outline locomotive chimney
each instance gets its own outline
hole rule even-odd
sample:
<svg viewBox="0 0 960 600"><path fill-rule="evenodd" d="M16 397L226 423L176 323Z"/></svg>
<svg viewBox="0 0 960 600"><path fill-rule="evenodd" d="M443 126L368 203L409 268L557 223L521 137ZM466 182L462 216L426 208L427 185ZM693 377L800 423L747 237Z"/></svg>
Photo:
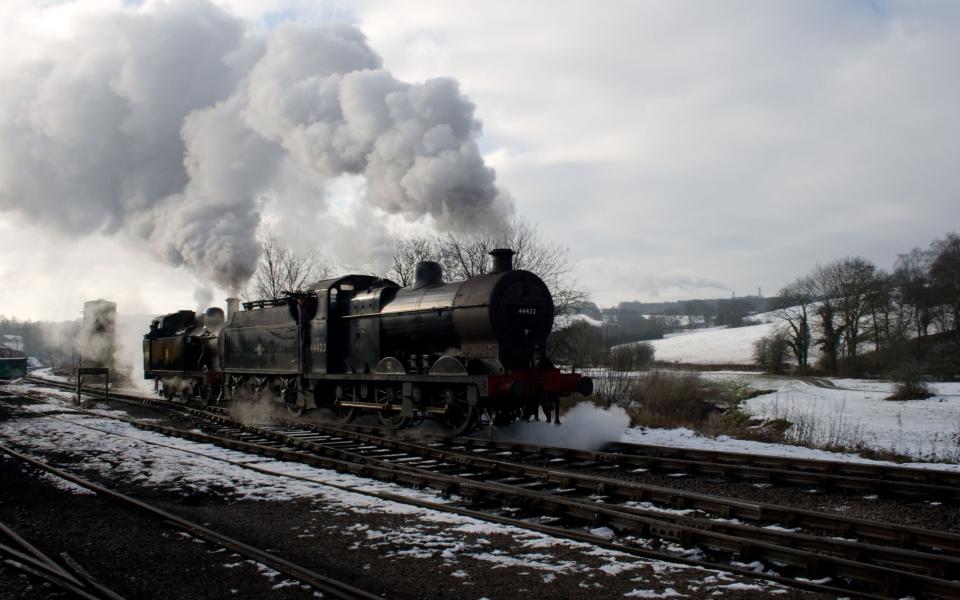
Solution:
<svg viewBox="0 0 960 600"><path fill-rule="evenodd" d="M231 297L226 299L227 309L227 323L231 320L234 313L239 311L240 299L235 297Z"/></svg>
<svg viewBox="0 0 960 600"><path fill-rule="evenodd" d="M433 285L442 283L442 269L439 263L432 261L419 261L415 268L415 277L414 288L419 288L428 285Z"/></svg>
<svg viewBox="0 0 960 600"><path fill-rule="evenodd" d="M493 258L493 273L499 273L513 270L513 257L515 253L512 249L494 249L489 253Z"/></svg>

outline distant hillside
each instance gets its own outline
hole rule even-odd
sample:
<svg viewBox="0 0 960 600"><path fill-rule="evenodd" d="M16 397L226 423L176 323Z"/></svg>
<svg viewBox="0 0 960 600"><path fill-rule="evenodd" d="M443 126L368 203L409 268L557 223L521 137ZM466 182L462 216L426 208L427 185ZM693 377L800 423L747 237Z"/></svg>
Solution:
<svg viewBox="0 0 960 600"><path fill-rule="evenodd" d="M725 303L736 301L744 304L750 312L762 313L768 311L777 297L748 296L732 298L696 299L668 302L650 302L628 301L621 302L614 309L604 309L605 312L609 310L628 311L654 315L687 315L710 316L718 314Z"/></svg>
<svg viewBox="0 0 960 600"><path fill-rule="evenodd" d="M763 337L771 335L781 320L771 313L762 313L749 318L746 326L730 328L724 326L690 330L666 335L663 339L649 341L654 348L656 361L706 365L754 365L754 343Z"/></svg>

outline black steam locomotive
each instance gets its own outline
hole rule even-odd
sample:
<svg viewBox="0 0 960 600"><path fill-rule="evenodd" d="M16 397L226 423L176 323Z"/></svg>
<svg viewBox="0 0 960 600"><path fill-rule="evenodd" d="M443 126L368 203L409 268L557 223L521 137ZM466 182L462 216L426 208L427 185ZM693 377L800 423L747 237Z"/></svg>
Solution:
<svg viewBox="0 0 960 600"><path fill-rule="evenodd" d="M349 275L315 283L305 292L288 294L285 299L248 302L239 311L239 301L228 298L228 314L215 307L198 316L192 311L180 311L155 319L143 341L145 378L153 378L164 395L213 402L246 398L268 398L284 404L293 415L315 408L327 408L344 422L360 411L373 411L387 427L401 428L422 417L431 417L456 435L490 423L503 424L536 415L542 405L548 418L559 397L578 392L588 396L592 391L592 380L577 373L564 373L552 365L544 350L555 318L551 294L542 280L531 272L512 269L513 250L493 250L493 271L464 281L444 283L439 263L425 261L417 264L414 286L402 288L391 281L367 275Z"/></svg>

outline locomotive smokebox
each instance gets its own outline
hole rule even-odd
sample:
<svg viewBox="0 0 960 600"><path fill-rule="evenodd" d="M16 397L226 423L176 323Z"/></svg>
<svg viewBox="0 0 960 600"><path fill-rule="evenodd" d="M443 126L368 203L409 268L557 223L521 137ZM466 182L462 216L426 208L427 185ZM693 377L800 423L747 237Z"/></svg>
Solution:
<svg viewBox="0 0 960 600"><path fill-rule="evenodd" d="M493 258L493 268L492 273L500 273L514 270L513 269L513 257L516 253L511 249L494 249L489 253Z"/></svg>
<svg viewBox="0 0 960 600"><path fill-rule="evenodd" d="M415 270L415 279L414 288L419 288L430 285L436 285L442 283L442 268L439 263L432 261L422 261L417 263Z"/></svg>
<svg viewBox="0 0 960 600"><path fill-rule="evenodd" d="M232 297L226 299L227 309L227 313L226 318L228 323L232 318L233 314L239 311L240 302L239 298Z"/></svg>

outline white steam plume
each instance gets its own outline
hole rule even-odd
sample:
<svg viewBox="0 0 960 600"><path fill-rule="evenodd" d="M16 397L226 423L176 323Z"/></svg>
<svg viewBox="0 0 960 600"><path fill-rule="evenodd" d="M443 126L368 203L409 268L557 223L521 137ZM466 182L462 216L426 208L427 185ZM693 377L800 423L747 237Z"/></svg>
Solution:
<svg viewBox="0 0 960 600"><path fill-rule="evenodd" d="M79 235L123 232L145 242L155 255L172 265L184 265L227 290L236 290L250 277L260 250L255 236L266 197L282 211L285 201L302 214L304 198L312 198L314 216L325 213L330 183L347 175L364 178L364 205L372 228L382 227L384 214L398 214L411 221L427 218L441 231L466 232L499 227L512 210L512 200L496 187L494 171L485 165L475 142L481 128L472 103L460 93L456 80L440 78L418 83L401 82L386 71L360 31L343 23L311 28L286 23L259 37L244 23L208 0L183 0L171 2L150 1L75 20L70 38L42 44L34 61L0 66L0 212L14 210L40 223Z"/></svg>
<svg viewBox="0 0 960 600"><path fill-rule="evenodd" d="M193 298L196 304L196 313L202 313L208 309L212 305L214 297L213 291L208 287L202 286L194 289Z"/></svg>

